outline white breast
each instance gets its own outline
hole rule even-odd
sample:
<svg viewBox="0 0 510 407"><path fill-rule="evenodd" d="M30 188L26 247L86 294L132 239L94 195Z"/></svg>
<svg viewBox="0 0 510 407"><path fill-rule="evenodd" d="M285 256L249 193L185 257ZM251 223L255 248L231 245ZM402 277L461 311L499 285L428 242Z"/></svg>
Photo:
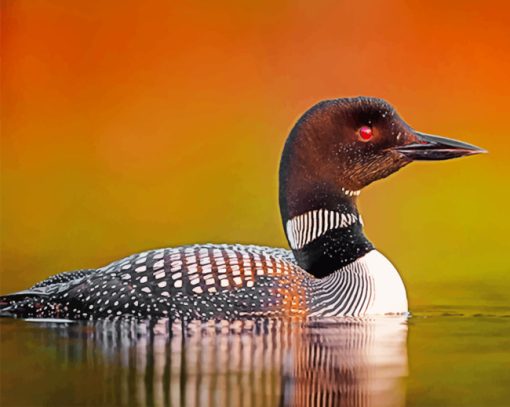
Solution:
<svg viewBox="0 0 510 407"><path fill-rule="evenodd" d="M386 257L376 250L372 250L359 260L364 262L366 268L373 279L375 296L371 304L367 309L366 314L371 315L395 313L404 313L408 312L408 306L406 290L402 280L398 272L391 262Z"/></svg>
<svg viewBox="0 0 510 407"><path fill-rule="evenodd" d="M378 251L373 250L362 257L324 278L314 280L313 293L313 303L310 310L309 317L348 316L359 316L393 314L404 314L408 311L405 287L395 267Z"/></svg>

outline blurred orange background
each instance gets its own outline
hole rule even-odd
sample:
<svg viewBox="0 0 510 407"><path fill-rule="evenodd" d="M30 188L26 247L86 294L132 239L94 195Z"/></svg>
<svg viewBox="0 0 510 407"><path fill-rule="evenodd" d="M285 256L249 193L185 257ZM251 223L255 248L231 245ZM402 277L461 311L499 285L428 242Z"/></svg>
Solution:
<svg viewBox="0 0 510 407"><path fill-rule="evenodd" d="M370 186L359 198L369 238L397 265L408 287L412 307L431 305L495 305L507 303L510 284L508 255L509 159L508 99L510 95L510 7L507 2L437 1L258 1L179 2L2 0L1 293L18 290L59 271L101 266L123 256L146 249L198 242L251 243L286 247L277 202L277 168L282 145L293 123L308 107L321 99L361 95L381 96L396 106L401 115L416 129L459 139L487 148L491 154L451 162L414 164L395 176Z"/></svg>

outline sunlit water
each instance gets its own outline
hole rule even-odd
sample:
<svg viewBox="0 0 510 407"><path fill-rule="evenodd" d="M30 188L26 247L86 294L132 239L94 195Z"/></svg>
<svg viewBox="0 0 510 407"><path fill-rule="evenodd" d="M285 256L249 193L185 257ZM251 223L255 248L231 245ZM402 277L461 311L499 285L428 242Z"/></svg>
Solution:
<svg viewBox="0 0 510 407"><path fill-rule="evenodd" d="M1 406L137 405L178 406L399 406L412 405L439 406L510 406L510 309L459 310L440 307L416 312L411 318L393 317L365 319L335 319L309 322L261 320L228 322L222 321L183 323L163 320L140 323L128 322L72 323L60 322L32 322L4 319L0 321L1 343Z"/></svg>

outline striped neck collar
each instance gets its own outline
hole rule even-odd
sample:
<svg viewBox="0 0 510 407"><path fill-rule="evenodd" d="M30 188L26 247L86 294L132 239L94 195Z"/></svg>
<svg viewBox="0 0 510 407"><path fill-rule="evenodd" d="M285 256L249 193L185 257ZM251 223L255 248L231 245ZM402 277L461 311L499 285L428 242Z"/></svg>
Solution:
<svg viewBox="0 0 510 407"><path fill-rule="evenodd" d="M287 221L286 226L286 231L290 246L294 250L300 250L313 241L319 238L332 230L347 228L357 223L363 226L363 221L360 214L356 213L342 213L335 211L324 209L319 209L306 212Z"/></svg>
<svg viewBox="0 0 510 407"><path fill-rule="evenodd" d="M363 233L363 221L361 216L354 205L339 205L336 210L330 209L315 209L304 212L289 219L285 223L285 229L289 244L299 265L318 278L324 277L355 261L375 248Z"/></svg>

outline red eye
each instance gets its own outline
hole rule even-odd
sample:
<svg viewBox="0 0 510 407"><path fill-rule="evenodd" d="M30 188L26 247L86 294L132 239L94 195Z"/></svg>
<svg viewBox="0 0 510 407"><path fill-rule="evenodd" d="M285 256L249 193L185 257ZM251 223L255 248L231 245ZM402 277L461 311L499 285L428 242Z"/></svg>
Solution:
<svg viewBox="0 0 510 407"><path fill-rule="evenodd" d="M360 138L364 141L367 141L371 139L373 135L372 128L368 126L362 126L359 130L359 134Z"/></svg>

